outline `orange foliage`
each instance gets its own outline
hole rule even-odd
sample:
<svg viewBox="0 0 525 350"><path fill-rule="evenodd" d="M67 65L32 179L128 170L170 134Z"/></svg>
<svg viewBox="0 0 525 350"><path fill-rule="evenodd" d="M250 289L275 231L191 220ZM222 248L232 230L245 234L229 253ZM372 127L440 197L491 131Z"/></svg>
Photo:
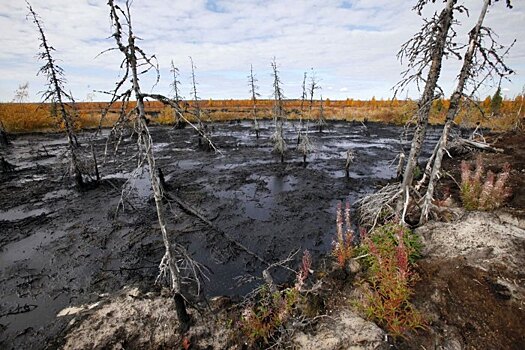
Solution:
<svg viewBox="0 0 525 350"><path fill-rule="evenodd" d="M326 100L324 104L325 117L329 120L360 121L366 120L371 121L398 124L404 124L414 116L417 110L417 102L410 100L378 100L374 98L370 101L349 99L343 100ZM61 125L51 115L51 105L34 103L0 103L0 119L4 124L8 132L45 131L56 131L61 130ZM471 127L480 121L483 126L499 130L504 130L512 127L518 118L522 118L525 113L525 108L521 109L521 113L518 117L518 111L523 98L519 96L513 100L504 100L498 116L490 116L490 102L482 101L479 107L463 107L455 121ZM253 102L249 100L209 100L198 101L205 120L224 121L243 119L252 119L252 112ZM75 125L80 128L93 128L98 127L102 111L108 104L104 102L81 102L75 104L76 112ZM173 110L156 101L148 101L145 105L147 114L153 123L160 124L172 124L174 120ZM433 124L443 123L449 104L449 100L439 100L434 102L431 110L430 121ZM284 107L287 113L287 117L292 120L300 119L301 111L301 100L284 100ZM274 100L269 99L257 100L257 115L258 119L271 118ZM114 103L102 124L103 128L110 126L115 122L122 107L122 103ZM320 101L314 101L312 114L307 110L303 112L303 118L317 119L319 114ZM193 107L194 101L183 101L182 106L187 110L186 117L190 120L195 120L190 112ZM133 108L135 103L131 102L127 109Z"/></svg>

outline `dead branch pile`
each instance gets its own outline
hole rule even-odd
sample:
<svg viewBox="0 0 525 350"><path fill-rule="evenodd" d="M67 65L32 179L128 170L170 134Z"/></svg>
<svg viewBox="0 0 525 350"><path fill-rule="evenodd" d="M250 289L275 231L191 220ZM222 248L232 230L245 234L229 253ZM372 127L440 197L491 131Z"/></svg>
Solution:
<svg viewBox="0 0 525 350"><path fill-rule="evenodd" d="M361 199L354 204L357 206L359 220L359 224L364 227L368 227L373 228L380 220L385 221L394 218L396 215L396 201L401 194L401 183L393 183L385 186L380 190Z"/></svg>

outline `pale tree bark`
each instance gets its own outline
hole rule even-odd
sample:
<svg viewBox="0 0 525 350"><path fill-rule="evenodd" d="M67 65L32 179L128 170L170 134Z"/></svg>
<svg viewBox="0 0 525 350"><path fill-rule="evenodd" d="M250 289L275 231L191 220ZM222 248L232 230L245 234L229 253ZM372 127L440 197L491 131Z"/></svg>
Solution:
<svg viewBox="0 0 525 350"><path fill-rule="evenodd" d="M476 24L469 34L469 42L467 50L464 56L462 68L458 77L458 82L456 87L450 98L450 105L447 112L446 119L440 139L433 157L433 162L426 193L423 200L422 210L420 216L420 224L424 223L429 219L429 215L432 207L435 185L439 178L442 166L442 159L446 151L449 134L454 122L454 120L459 111L464 93L465 86L469 78L471 78L477 68L473 65L477 49L484 49L480 40L482 34L483 24L488 8L492 0L484 0L481 11ZM498 75L502 76L510 70L504 65L500 66L496 65L493 67ZM495 60L499 62L500 58L495 50L491 54L498 59Z"/></svg>
<svg viewBox="0 0 525 350"><path fill-rule="evenodd" d="M258 92L258 87L256 84L257 80L253 72L253 65L251 65L250 68L250 74L248 77L249 81L250 91L252 102L252 113L254 125L254 129L256 134L256 139L259 139L259 126L257 118L257 99L260 95Z"/></svg>
<svg viewBox="0 0 525 350"><path fill-rule="evenodd" d="M173 76L173 80L171 84L172 90L173 88L173 94L174 100L178 106L180 104L181 97L180 92L180 82L178 79L179 73L179 69L177 68L172 59L171 64L171 68L170 70ZM175 128L180 129L184 127L185 123L181 120L179 111L174 109L173 111L174 123Z"/></svg>
<svg viewBox="0 0 525 350"><path fill-rule="evenodd" d="M308 96L306 88L307 73L305 72L304 71L302 86L302 90L301 101L299 117L299 126L297 140L297 145L299 145L301 140L301 136L303 129L303 117L305 109L305 103Z"/></svg>
<svg viewBox="0 0 525 350"><path fill-rule="evenodd" d="M298 146L298 150L302 153L303 157L303 167L306 167L308 154L312 152L314 148L309 138L309 127L310 119L312 119L313 115L314 94L317 89L320 89L316 78L315 73L312 69L308 90L306 90L306 83L307 82L303 81L303 98L308 98L308 93L310 94L309 103L309 110L308 114L309 116L306 121L306 125L303 129L304 121L302 125L301 124L302 131L300 134L300 142ZM301 109L305 108L304 107L303 100L301 104ZM306 72L304 77L306 80Z"/></svg>
<svg viewBox="0 0 525 350"><path fill-rule="evenodd" d="M425 137L430 110L441 71L442 63L450 28L453 21L453 11L456 0L447 0L445 7L441 12L435 27L433 30L435 38L431 43L430 52L431 65L427 76L424 90L418 105L417 119L409 155L406 160L406 164L401 185L401 195L398 201L397 208L397 212L406 211L406 204L409 201L410 191L414 176L414 172L422 147ZM404 215L401 215L401 222L404 222Z"/></svg>
<svg viewBox="0 0 525 350"><path fill-rule="evenodd" d="M323 128L326 124L326 119L324 115L324 104L323 106L324 101L322 96L321 94L320 98L319 115L317 125L318 123L318 127L319 133L322 133L323 129Z"/></svg>
<svg viewBox="0 0 525 350"><path fill-rule="evenodd" d="M205 131L206 127L202 120L202 111L200 107L199 97L198 96L196 79L195 72L195 66L192 57L190 56L191 67L192 71L192 90L191 95L193 96L194 110L194 115L197 121L198 133L198 147L206 149L210 149L208 142L204 143L201 136ZM204 145L208 144L208 146Z"/></svg>
<svg viewBox="0 0 525 350"><path fill-rule="evenodd" d="M163 276L168 276L174 296L178 316L182 329L187 329L189 325L189 318L182 293L181 268L176 261L178 258L189 259L183 247L176 245L176 250L170 241L166 225L165 209L163 201L163 191L157 173L157 169L152 138L149 131L144 106L144 95L141 91L137 66L147 66L146 72L153 68L157 70L152 61L155 57L148 57L136 44L132 26L129 0L125 2L125 10L115 4L113 0L109 0L110 15L114 29L113 37L115 38L118 48L124 55L123 67L125 68L125 75L117 85L117 89L122 86L130 78L133 86L121 94L116 89L113 94L114 98L120 97L129 102L129 97L132 93L136 100L135 116L134 121L135 130L138 136L137 143L139 150L139 156L147 163L149 175L154 197L158 220L165 249L165 253L159 266L160 270L159 278ZM122 24L119 22L122 17L125 21L126 34L124 33ZM143 161L138 161L140 166Z"/></svg>
<svg viewBox="0 0 525 350"><path fill-rule="evenodd" d="M525 99L525 86L523 86L521 95L521 99L520 106L516 114L514 123L513 128L516 131L523 131L524 127L525 127L524 122L524 118L522 115L523 107Z"/></svg>
<svg viewBox="0 0 525 350"><path fill-rule="evenodd" d="M274 141L274 150L280 154L281 163L285 162L284 161L284 156L287 147L284 138L284 121L285 117L284 113L283 100L284 98L281 87L281 81L279 76L279 72L275 58L274 58L271 64L274 80L273 84L274 90L274 99L273 116L275 128L275 132L272 136L272 140Z"/></svg>

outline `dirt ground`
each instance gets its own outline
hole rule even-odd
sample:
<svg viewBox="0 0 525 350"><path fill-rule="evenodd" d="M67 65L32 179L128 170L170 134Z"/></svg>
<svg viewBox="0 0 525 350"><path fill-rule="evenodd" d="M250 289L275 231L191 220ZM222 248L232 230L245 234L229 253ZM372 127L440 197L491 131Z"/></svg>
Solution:
<svg viewBox="0 0 525 350"><path fill-rule="evenodd" d="M168 228L178 242L188 247L191 255L211 269L204 293L208 297L219 295L244 295L260 283L261 264L225 239L226 234L271 262L281 260L295 250L309 249L315 260L330 250L335 228L335 207L339 200L353 201L394 177L395 158L401 148L409 143L399 141L400 128L371 123L366 131L361 124L334 123L322 133L312 132L311 138L315 145L315 151L304 168L301 156L295 152L294 126L289 124L287 133L289 149L284 164L272 152L270 122L261 123L261 138L256 141L249 122L213 125L214 140L222 153L210 153L198 150L196 136L191 129L175 130L165 127L152 127L157 163L164 173L170 194L197 208L212 222L216 229L211 229L193 216L186 214L172 201ZM43 348L62 334L72 316L56 317L63 308L95 304L131 284L151 292L163 251L147 172L134 171L133 139L125 138L115 158L110 156L101 168L102 182L99 187L78 193L66 176L65 137L57 134L28 134L16 136L10 147L0 150L2 157L16 166L15 171L1 175L0 198L0 348ZM347 180L343 171L348 147L355 150L357 157ZM98 158L102 163L106 132L93 138ZM287 281L291 274L276 270L277 282ZM123 186L125 194L122 209L115 215ZM79 140L85 144L93 137L93 133L82 133ZM430 139L435 141L437 136L431 131ZM433 147L427 144L426 153Z"/></svg>
<svg viewBox="0 0 525 350"><path fill-rule="evenodd" d="M397 345L402 349L524 349L525 343L525 239L525 134L521 132L509 132L504 134L488 135L486 140L504 152L500 153L480 152L486 169L499 174L505 163L509 163L512 168L508 184L513 192L505 206L494 213L464 213L456 220L446 223L441 222L431 223L417 231L425 238L425 258L418 262L418 272L420 279L415 288L414 303L427 317L428 329L412 335ZM444 161L444 169L460 182L460 164L463 159L474 163L477 154L467 154ZM455 203L460 203L458 186L447 176L442 182L438 193L450 192Z"/></svg>
<svg viewBox="0 0 525 350"><path fill-rule="evenodd" d="M313 255L316 277L324 284L318 311L328 316L306 329L299 343L308 348L319 348L319 338L330 338L335 349L521 349L525 343L524 281L525 236L523 232L525 141L523 134L496 135L496 146L504 149L503 154L484 153L489 169L499 171L506 160L512 164L511 184L514 194L504 209L493 215L463 213L457 222L431 224L421 230L426 246L424 257L418 264L419 281L415 288L414 303L426 316L428 328L386 344L384 332L350 312L355 280L353 275L332 270L327 256L335 231L335 208L339 199L352 202L389 181L394 176L395 156L409 144L399 140L400 128L370 123L366 131L360 124L334 123L324 132L312 134L316 150L304 168L289 126L289 148L284 165L271 152L271 127L264 122L261 137L258 141L249 131L250 123L214 125L214 139L223 154L198 151L193 131L154 127L153 136L158 163L165 175L169 194L179 197L199 210L214 223L214 230L172 203L169 229L177 241L187 246L193 256L212 270L205 288L207 298L225 295L234 299L247 293L260 283L261 265L224 237L231 237L271 262L280 260L296 249L309 249ZM62 151L65 141L61 135L18 135L10 149L0 150L5 159L18 166L14 172L2 175L0 191L0 281L0 348L179 348L204 349L247 348L235 330L237 324L227 312L231 298L213 299L201 311L191 310L195 323L190 332L182 337L176 330L172 300L161 287L154 284L163 250L146 172L133 172L129 159L132 154L132 140L125 140L116 160L109 160L102 168L103 181L99 187L78 194L64 179L65 167ZM348 147L356 150L357 158L346 180L343 168ZM459 157L444 162L446 170L459 181ZM459 204L457 188L451 180L443 181L438 193L447 188ZM424 157L437 139L438 129L430 129ZM103 159L104 137L97 137L95 141L99 159ZM278 282L290 281L290 274L275 270ZM115 216L123 186L125 190L124 208ZM357 332L339 337L348 328ZM203 305L203 299L192 300L194 304ZM86 140L92 135L86 132L81 139Z"/></svg>

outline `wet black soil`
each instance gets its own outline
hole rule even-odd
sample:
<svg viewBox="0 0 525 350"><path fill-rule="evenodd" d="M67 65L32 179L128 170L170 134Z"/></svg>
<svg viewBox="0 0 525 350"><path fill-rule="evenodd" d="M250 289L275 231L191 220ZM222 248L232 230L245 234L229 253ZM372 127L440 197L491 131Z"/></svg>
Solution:
<svg viewBox="0 0 525 350"><path fill-rule="evenodd" d="M292 125L287 131L289 148L284 163L272 152L270 123L262 123L261 136L257 141L248 122L213 125L214 141L222 153L203 152L197 149L197 137L191 129L176 130L165 127L152 127L157 164L163 171L168 186L167 194L178 197L203 213L219 230L212 229L197 218L182 211L174 201L170 203L169 230L173 239L185 245L196 260L210 268L209 280L205 285L205 295L244 295L261 282L257 280L242 284L239 276L260 276L262 264L226 240L223 232L271 262L279 261L297 249L309 249L315 259L329 250L335 230L335 210L338 200L354 201L395 176L395 157L407 143L399 141L402 128L370 123L366 132L360 124L334 123L322 133L313 132L310 136L316 147L304 168L301 155L296 152ZM17 167L14 171L0 175L0 348L44 348L63 331L71 317L57 317L57 313L65 307L95 302L104 294L118 291L125 285L139 285L144 289L153 288L163 250L147 170L136 170L133 139L124 140L115 158L109 157L100 170L103 180L98 187L82 192L76 191L67 175L67 161L64 153L66 139L58 134L18 135L9 148L0 150L1 155ZM347 180L344 170L346 151L353 148L357 155ZM94 139L99 161L103 159L106 132ZM437 137L436 130L430 129L427 155ZM123 208L115 215L123 187L124 191ZM79 139L85 144L94 135L85 132ZM282 282L288 277L275 271Z"/></svg>

